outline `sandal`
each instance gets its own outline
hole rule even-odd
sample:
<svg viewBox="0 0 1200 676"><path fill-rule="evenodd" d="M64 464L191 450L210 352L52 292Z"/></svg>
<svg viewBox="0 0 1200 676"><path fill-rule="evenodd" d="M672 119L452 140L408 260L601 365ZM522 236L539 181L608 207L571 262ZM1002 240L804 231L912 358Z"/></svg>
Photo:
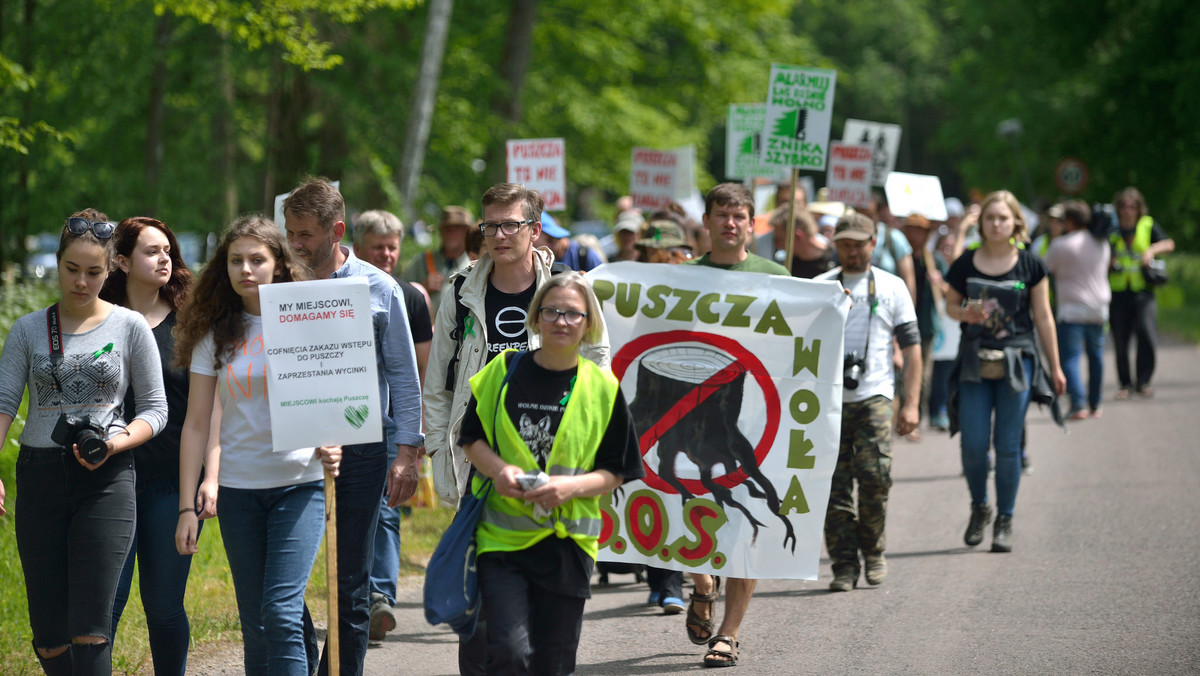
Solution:
<svg viewBox="0 0 1200 676"><path fill-rule="evenodd" d="M736 666L739 656L739 643L731 637L722 635L715 635L707 643L709 649L704 658L703 663L705 667L729 667ZM730 646L728 650L715 648L718 643L724 643Z"/></svg>
<svg viewBox="0 0 1200 676"><path fill-rule="evenodd" d="M685 627L690 641L696 645L705 645L711 640L715 629L715 603L719 597L721 580L719 576L714 576L713 592L706 594L698 594L694 592L690 594L686 615L686 623ZM709 603L709 619L703 619L695 611L695 602ZM692 627L699 627L700 631L706 632L708 636L700 636L698 631Z"/></svg>

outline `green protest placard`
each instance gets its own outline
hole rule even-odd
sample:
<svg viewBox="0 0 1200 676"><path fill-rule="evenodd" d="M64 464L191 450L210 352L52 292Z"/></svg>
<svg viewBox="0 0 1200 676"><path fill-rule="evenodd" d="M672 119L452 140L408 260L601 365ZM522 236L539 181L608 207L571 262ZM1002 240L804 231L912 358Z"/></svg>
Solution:
<svg viewBox="0 0 1200 676"><path fill-rule="evenodd" d="M762 160L767 165L810 170L822 170L826 167L837 71L826 69L772 64L767 99Z"/></svg>
<svg viewBox="0 0 1200 676"><path fill-rule="evenodd" d="M744 179L762 177L780 179L785 171L780 167L766 164L762 161L763 130L767 105L760 103L753 104L730 104L728 114L726 133L726 155L725 174L728 179Z"/></svg>

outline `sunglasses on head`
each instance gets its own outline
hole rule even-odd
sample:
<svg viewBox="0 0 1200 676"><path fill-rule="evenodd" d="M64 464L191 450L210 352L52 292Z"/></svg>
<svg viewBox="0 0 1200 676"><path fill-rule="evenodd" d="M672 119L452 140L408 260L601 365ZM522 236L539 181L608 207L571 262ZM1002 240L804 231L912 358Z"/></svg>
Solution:
<svg viewBox="0 0 1200 676"><path fill-rule="evenodd" d="M86 219L78 217L72 217L67 220L66 225L67 231L73 235L83 235L90 229L97 238L104 240L110 239L113 235L116 227L115 223L104 221L90 221Z"/></svg>

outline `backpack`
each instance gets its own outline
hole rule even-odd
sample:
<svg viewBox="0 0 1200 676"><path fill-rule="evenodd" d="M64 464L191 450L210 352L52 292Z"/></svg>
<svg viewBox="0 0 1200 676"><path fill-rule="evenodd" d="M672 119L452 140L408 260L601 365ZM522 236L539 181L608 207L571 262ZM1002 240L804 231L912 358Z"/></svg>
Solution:
<svg viewBox="0 0 1200 676"><path fill-rule="evenodd" d="M448 361L445 375L444 390L453 391L455 384L456 372L464 336L467 329L466 325L469 317L469 309L461 302L461 290L465 282L466 272L459 274L453 281L454 287L455 321L449 337L456 343L451 359ZM552 276L571 270L568 266L560 262L556 262L551 265L550 272Z"/></svg>

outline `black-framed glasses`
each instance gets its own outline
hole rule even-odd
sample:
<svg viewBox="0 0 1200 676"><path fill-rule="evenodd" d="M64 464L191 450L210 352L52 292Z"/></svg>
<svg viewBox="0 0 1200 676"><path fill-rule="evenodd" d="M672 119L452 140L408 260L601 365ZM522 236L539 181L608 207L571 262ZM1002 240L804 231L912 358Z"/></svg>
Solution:
<svg viewBox="0 0 1200 676"><path fill-rule="evenodd" d="M485 237L494 237L499 230L508 236L516 235L522 226L532 224L536 222L535 220L524 220L520 221L484 222L478 226Z"/></svg>
<svg viewBox="0 0 1200 676"><path fill-rule="evenodd" d="M67 219L66 226L67 231L73 235L83 235L90 229L98 239L106 240L111 238L115 232L116 224L105 221L90 221L86 219L78 217L72 217Z"/></svg>
<svg viewBox="0 0 1200 676"><path fill-rule="evenodd" d="M553 307L543 306L538 309L539 316L541 320L552 324L557 322L559 317L563 318L567 325L574 326L578 326L588 315L587 313L574 310L563 310Z"/></svg>

